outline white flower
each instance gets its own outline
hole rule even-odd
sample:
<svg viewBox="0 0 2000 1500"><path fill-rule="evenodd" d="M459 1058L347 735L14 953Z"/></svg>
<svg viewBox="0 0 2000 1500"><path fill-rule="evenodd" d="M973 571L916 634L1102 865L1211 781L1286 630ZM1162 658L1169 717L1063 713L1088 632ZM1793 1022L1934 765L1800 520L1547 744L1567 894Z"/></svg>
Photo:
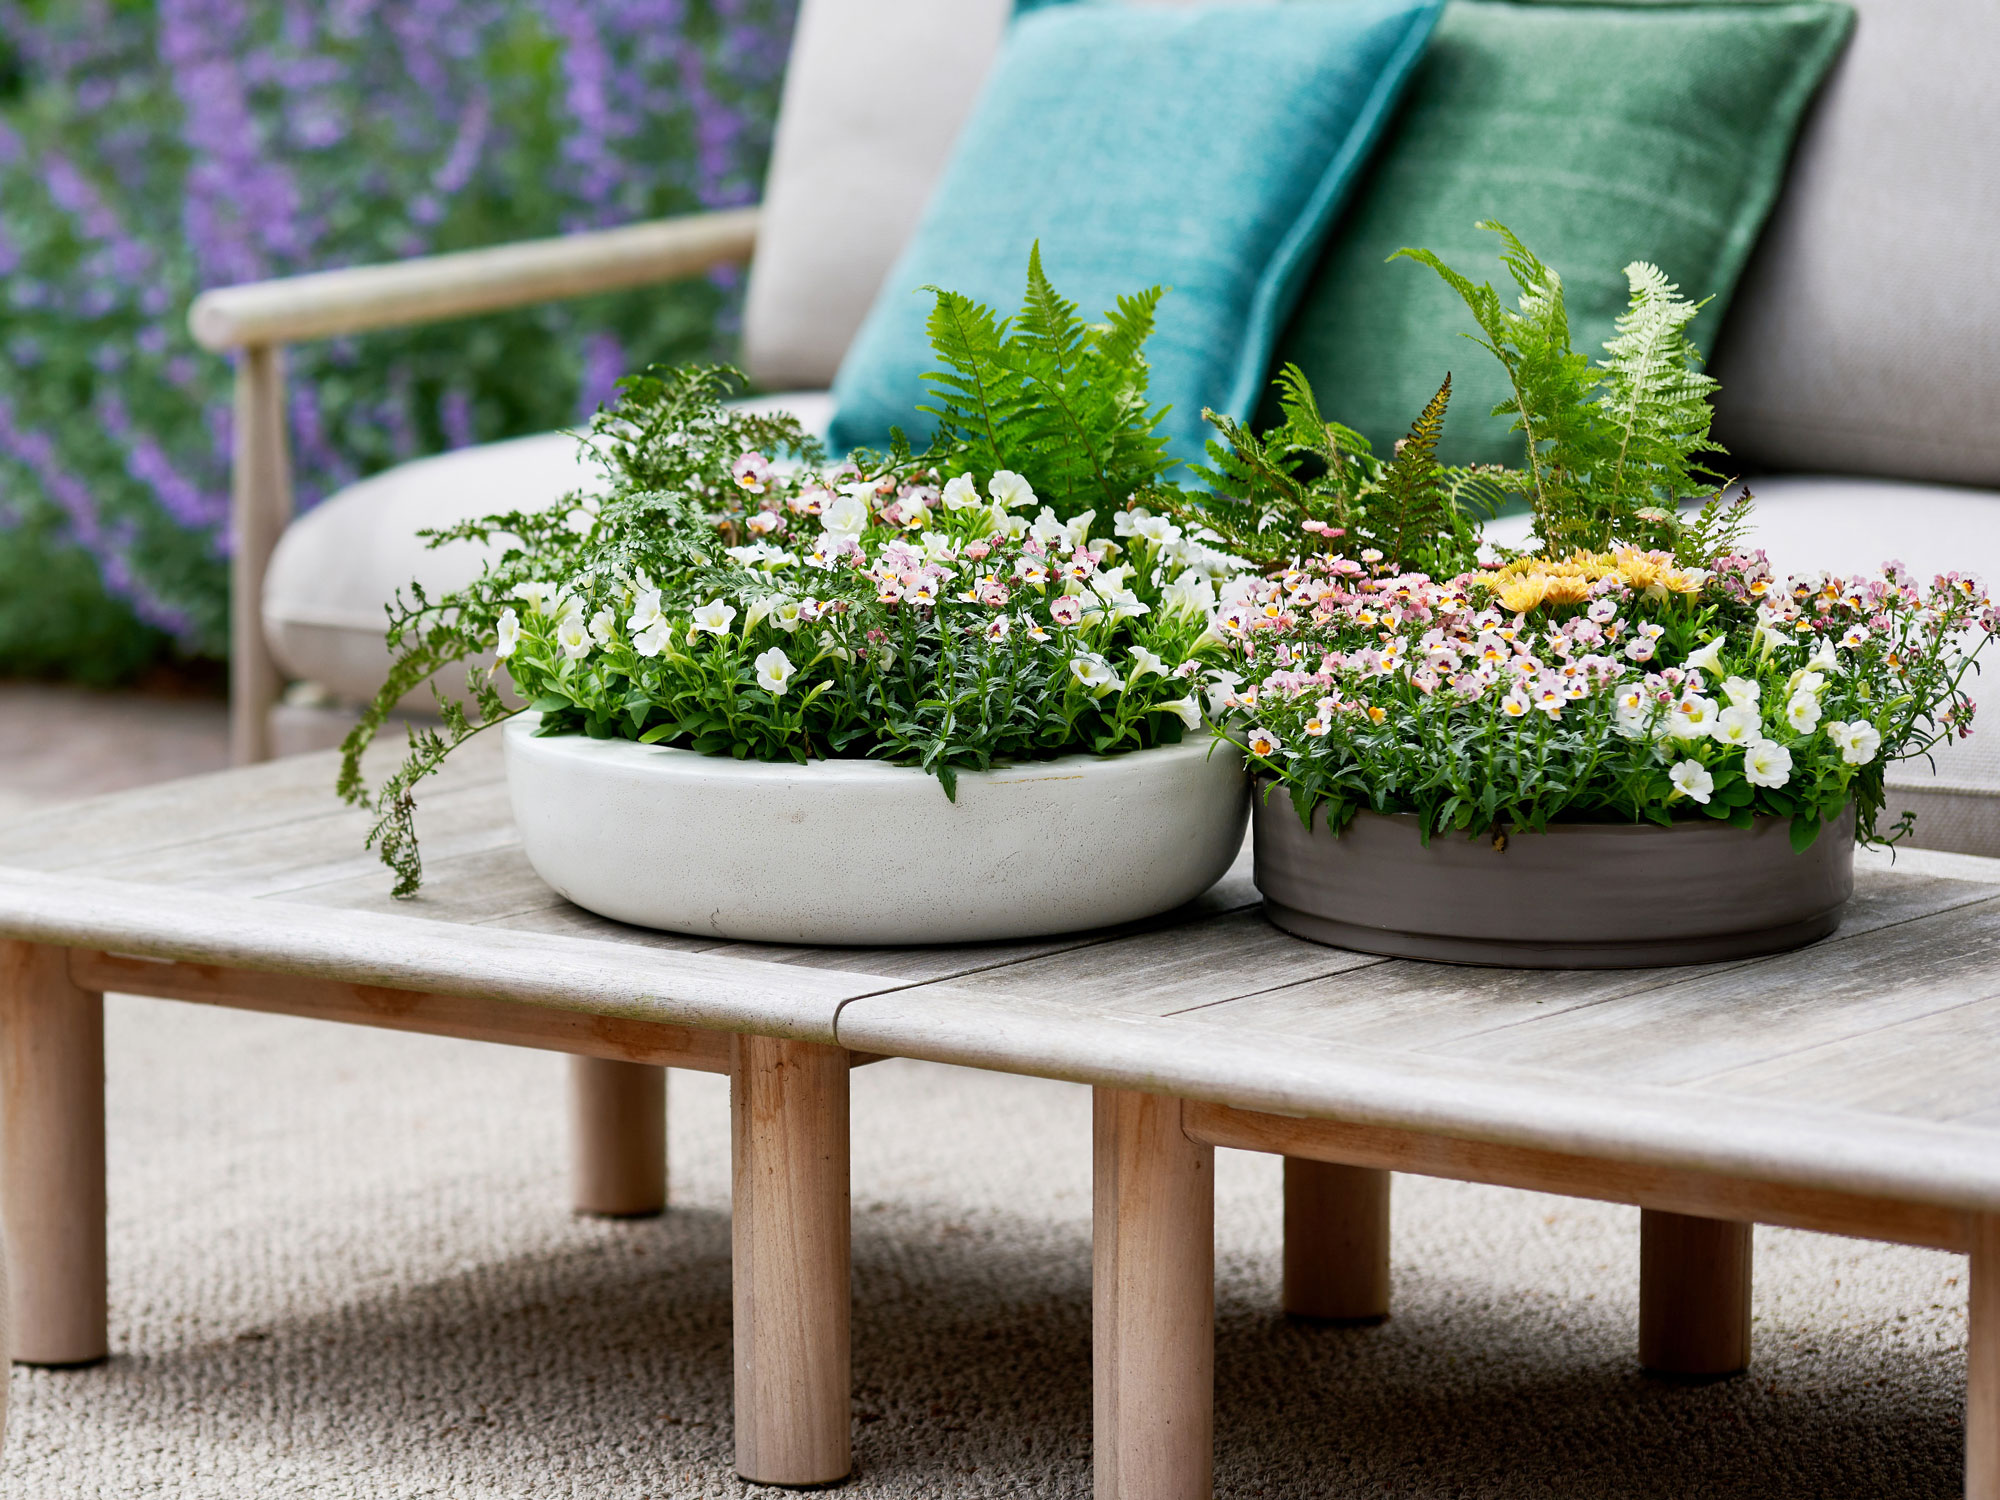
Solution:
<svg viewBox="0 0 2000 1500"><path fill-rule="evenodd" d="M742 633L746 639L755 626L771 615L784 602L782 595L772 594L753 601L744 619Z"/></svg>
<svg viewBox="0 0 2000 1500"><path fill-rule="evenodd" d="M1801 734L1809 734L1819 725L1821 714L1821 708L1817 697L1808 690L1795 693L1786 705L1785 716L1795 732Z"/></svg>
<svg viewBox="0 0 2000 1500"><path fill-rule="evenodd" d="M1738 676L1731 676L1722 683L1721 691L1733 707L1755 707L1761 698L1761 685L1755 681Z"/></svg>
<svg viewBox="0 0 2000 1500"><path fill-rule="evenodd" d="M1192 569L1182 572L1163 588L1161 596L1163 609L1207 616L1218 602L1214 586L1208 578Z"/></svg>
<svg viewBox="0 0 2000 1500"><path fill-rule="evenodd" d="M1168 669L1163 659L1146 647L1135 645L1130 651L1135 664L1131 680L1134 684L1148 675L1167 675Z"/></svg>
<svg viewBox="0 0 2000 1500"><path fill-rule="evenodd" d="M553 602L559 598L563 592L559 585L544 581L531 581L519 585L515 591L515 597L525 602L530 611L550 613Z"/></svg>
<svg viewBox="0 0 2000 1500"><path fill-rule="evenodd" d="M926 559L933 562L948 562L956 556L958 548L956 542L950 537L942 533L926 530L921 535L919 541Z"/></svg>
<svg viewBox="0 0 2000 1500"><path fill-rule="evenodd" d="M942 492L942 502L945 509L954 512L984 504L979 497L975 483L969 474L961 474L947 483Z"/></svg>
<svg viewBox="0 0 2000 1500"><path fill-rule="evenodd" d="M833 539L858 541L868 523L869 513L866 501L854 493L844 493L825 509L820 518L825 535Z"/></svg>
<svg viewBox="0 0 2000 1500"><path fill-rule="evenodd" d="M754 658L758 685L774 695L783 695L795 669L783 650L775 645Z"/></svg>
<svg viewBox="0 0 2000 1500"><path fill-rule="evenodd" d="M1723 709L1715 718L1710 730L1712 736L1716 741L1727 744L1749 744L1761 739L1761 719L1756 704L1735 704Z"/></svg>
<svg viewBox="0 0 2000 1500"><path fill-rule="evenodd" d="M1163 711L1175 713L1189 730L1199 729L1202 719L1201 708L1194 696L1190 694L1179 699L1164 702L1154 705L1154 711Z"/></svg>
<svg viewBox="0 0 2000 1500"><path fill-rule="evenodd" d="M1758 741L1745 748L1744 767L1746 779L1753 785L1772 788L1783 787L1791 777L1792 757L1788 749L1768 741Z"/></svg>
<svg viewBox="0 0 2000 1500"><path fill-rule="evenodd" d="M1843 648L1854 649L1864 645L1869 638L1870 633L1866 627L1859 625L1854 625L1847 630L1838 644Z"/></svg>
<svg viewBox="0 0 2000 1500"><path fill-rule="evenodd" d="M1638 663L1648 662L1654 657L1656 650L1653 640L1644 636L1639 636L1626 645L1625 654L1631 660Z"/></svg>
<svg viewBox="0 0 2000 1500"><path fill-rule="evenodd" d="M633 611L626 623L626 628L635 633L649 630L663 620L660 591L655 589L641 592L635 601Z"/></svg>
<svg viewBox="0 0 2000 1500"><path fill-rule="evenodd" d="M1697 803L1706 804L1710 799L1714 786L1713 777L1706 767L1697 761L1691 759L1678 762L1669 770L1669 778L1677 794L1686 796Z"/></svg>
<svg viewBox="0 0 2000 1500"><path fill-rule="evenodd" d="M1021 475L1012 471L1001 470L994 473L989 481L988 492L992 499L1004 509L1017 509L1033 505L1037 498L1029 482Z"/></svg>
<svg viewBox="0 0 2000 1500"><path fill-rule="evenodd" d="M633 649L642 657L651 658L659 656L667 644L671 634L671 623L663 617L646 628L635 633L632 639Z"/></svg>
<svg viewBox="0 0 2000 1500"><path fill-rule="evenodd" d="M1246 745L1251 754L1268 759L1275 755L1281 748L1281 742L1269 731L1261 727L1254 727L1246 734Z"/></svg>
<svg viewBox="0 0 2000 1500"><path fill-rule="evenodd" d="M1802 670L1792 674L1786 691L1791 694L1805 693L1818 694L1824 687L1826 678L1823 673L1813 670Z"/></svg>
<svg viewBox="0 0 2000 1500"><path fill-rule="evenodd" d="M727 633L737 613L736 609L718 599L695 610L691 617L694 632L707 632L719 635Z"/></svg>
<svg viewBox="0 0 2000 1500"><path fill-rule="evenodd" d="M572 613L567 615L559 622L556 633L557 644L567 659L576 660L588 654L593 646L589 630L580 614Z"/></svg>
<svg viewBox="0 0 2000 1500"><path fill-rule="evenodd" d="M520 620L513 607L503 610L497 621L497 637L495 655L503 660L513 654L517 646L520 632Z"/></svg>
<svg viewBox="0 0 2000 1500"><path fill-rule="evenodd" d="M1719 675L1721 671L1720 654L1725 637L1717 636L1700 649L1690 654L1686 663L1686 667Z"/></svg>
<svg viewBox="0 0 2000 1500"><path fill-rule="evenodd" d="M1180 540L1182 535L1181 529L1165 517L1144 516L1134 520L1128 533L1159 546L1170 545Z"/></svg>
<svg viewBox="0 0 2000 1500"><path fill-rule="evenodd" d="M1069 661L1069 668L1078 681L1095 695L1101 695L1117 682L1117 676L1103 660L1091 655L1081 655Z"/></svg>
<svg viewBox="0 0 2000 1500"><path fill-rule="evenodd" d="M809 601L785 599L771 613L772 623L788 634L796 632L809 617L808 608Z"/></svg>
<svg viewBox="0 0 2000 1500"><path fill-rule="evenodd" d="M1717 708L1713 701L1697 694L1689 694L1678 701L1669 715L1664 731L1668 736L1683 740L1708 736L1717 718Z"/></svg>
<svg viewBox="0 0 2000 1500"><path fill-rule="evenodd" d="M1830 639L1823 640L1808 660L1805 667L1808 672L1824 672L1837 670L1838 664L1835 643Z"/></svg>
<svg viewBox="0 0 2000 1500"><path fill-rule="evenodd" d="M607 605L590 618L588 628L593 641L601 648L608 648L615 644L616 636L616 613Z"/></svg>
<svg viewBox="0 0 2000 1500"><path fill-rule="evenodd" d="M1881 735L1874 725L1866 721L1829 721L1824 728L1828 738L1842 753L1842 760L1848 764L1860 765L1870 762L1881 746Z"/></svg>

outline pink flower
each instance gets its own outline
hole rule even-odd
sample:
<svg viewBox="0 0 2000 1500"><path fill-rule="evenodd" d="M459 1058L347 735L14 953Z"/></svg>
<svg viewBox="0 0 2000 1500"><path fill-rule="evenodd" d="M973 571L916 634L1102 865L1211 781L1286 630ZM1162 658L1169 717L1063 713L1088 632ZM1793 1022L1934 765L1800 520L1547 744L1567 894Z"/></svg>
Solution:
<svg viewBox="0 0 2000 1500"><path fill-rule="evenodd" d="M1050 603L1050 617L1056 624L1064 626L1074 626L1081 620L1083 612L1082 600L1073 595L1062 595Z"/></svg>
<svg viewBox="0 0 2000 1500"><path fill-rule="evenodd" d="M743 453L732 466L732 475L738 485L749 493L761 494L767 486L771 475L770 462L761 454L753 450Z"/></svg>

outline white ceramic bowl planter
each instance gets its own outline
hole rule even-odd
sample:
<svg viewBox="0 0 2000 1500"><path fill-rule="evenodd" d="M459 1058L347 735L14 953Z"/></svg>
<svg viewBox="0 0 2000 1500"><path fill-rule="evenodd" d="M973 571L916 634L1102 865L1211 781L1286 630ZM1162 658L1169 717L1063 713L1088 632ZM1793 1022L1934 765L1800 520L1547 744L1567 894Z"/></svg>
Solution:
<svg viewBox="0 0 2000 1500"><path fill-rule="evenodd" d="M1235 749L1196 735L1183 744L1103 758L1080 755L959 777L955 802L923 771L864 759L769 765L574 735L536 737L534 716L525 714L504 725L506 767L514 815L534 870L565 898L602 915L646 927L724 938L812 944L914 944L1014 938L1086 929L1153 915L1196 897L1225 872L1241 846L1249 809L1245 770Z"/></svg>

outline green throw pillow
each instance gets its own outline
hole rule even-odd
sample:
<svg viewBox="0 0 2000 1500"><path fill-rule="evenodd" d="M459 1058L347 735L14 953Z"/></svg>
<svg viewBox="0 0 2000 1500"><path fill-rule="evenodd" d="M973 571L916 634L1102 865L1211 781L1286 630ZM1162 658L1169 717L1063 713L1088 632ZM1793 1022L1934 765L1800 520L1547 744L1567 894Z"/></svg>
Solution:
<svg viewBox="0 0 2000 1500"><path fill-rule="evenodd" d="M1628 298L1622 267L1635 259L1655 262L1692 298L1714 297L1690 331L1707 348L1779 187L1803 111L1851 28L1852 10L1834 3L1590 5L1453 0L1412 80L1398 119L1338 224L1276 353L1308 374L1325 413L1361 431L1382 452L1406 431L1449 370L1454 392L1440 455L1446 462L1520 462L1511 419L1488 414L1508 393L1498 363L1457 335L1474 327L1458 297L1422 265L1385 259L1403 246L1429 247L1456 268L1511 292L1492 236L1473 227L1482 218L1503 221L1563 277L1576 348L1597 354Z"/></svg>
<svg viewBox="0 0 2000 1500"><path fill-rule="evenodd" d="M930 426L914 409L932 395L921 374L937 364L926 339L927 283L964 293L1010 316L1020 304L1030 246L1038 241L1048 277L1088 320L1150 284L1170 285L1148 348L1151 400L1171 407L1163 425L1175 457L1199 460L1205 438L1204 405L1246 418L1260 397L1274 342L1312 266L1325 231L1375 143L1441 11L1441 0L1330 0L1326 3L1160 6L1055 4L1016 21L917 231L889 275L834 380L833 447L885 447L894 425L922 444Z"/></svg>

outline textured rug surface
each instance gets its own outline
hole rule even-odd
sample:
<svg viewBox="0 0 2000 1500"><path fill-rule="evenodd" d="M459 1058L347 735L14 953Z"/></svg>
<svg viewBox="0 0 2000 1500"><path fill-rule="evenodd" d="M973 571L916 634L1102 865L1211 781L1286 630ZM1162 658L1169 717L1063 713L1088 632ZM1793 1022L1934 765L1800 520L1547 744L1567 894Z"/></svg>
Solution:
<svg viewBox="0 0 2000 1500"><path fill-rule="evenodd" d="M113 1360L89 1371L16 1371L0 1494L25 1497L728 1496L755 1493L731 1474L727 1089L722 1078L676 1073L670 1087L674 1207L661 1220L581 1221L566 1212L561 1060L538 1054L112 996L108 1011ZM1279 1162L1225 1151L1218 1163L1217 1493L1224 1497L1742 1497L1951 1497L1960 1485L1964 1264L1962 1258L1762 1228L1757 1232L1756 1365L1749 1376L1706 1386L1668 1385L1635 1369L1637 1211L1406 1177L1395 1185L1396 1316L1375 1330L1311 1327L1278 1316ZM855 1480L840 1493L862 1497L1085 1496L1089 1493L1089 1103L1081 1088L889 1061L854 1075Z"/></svg>

